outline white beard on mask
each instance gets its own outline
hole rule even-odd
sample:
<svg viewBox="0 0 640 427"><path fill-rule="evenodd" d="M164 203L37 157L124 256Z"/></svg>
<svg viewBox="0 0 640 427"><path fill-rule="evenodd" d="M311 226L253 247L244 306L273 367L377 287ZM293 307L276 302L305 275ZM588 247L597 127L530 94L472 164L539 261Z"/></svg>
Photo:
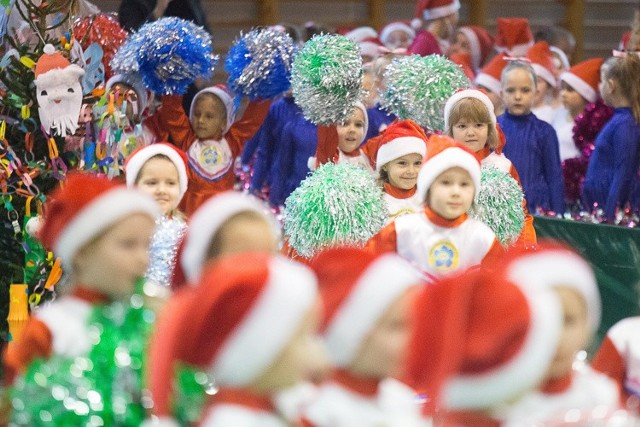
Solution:
<svg viewBox="0 0 640 427"><path fill-rule="evenodd" d="M53 129L55 134L63 137L76 131L83 97L81 79L85 71L74 63L64 68L51 70L39 76L35 80L38 110L42 128L48 133Z"/></svg>

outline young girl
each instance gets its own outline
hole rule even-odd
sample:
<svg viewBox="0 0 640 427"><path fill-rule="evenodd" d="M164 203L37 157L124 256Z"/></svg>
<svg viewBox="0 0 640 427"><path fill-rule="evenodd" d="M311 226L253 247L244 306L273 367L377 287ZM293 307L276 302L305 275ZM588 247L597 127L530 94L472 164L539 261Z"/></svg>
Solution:
<svg viewBox="0 0 640 427"><path fill-rule="evenodd" d="M493 50L493 38L486 29L478 26L464 26L457 29L453 42L448 52L448 56L455 54L469 54L471 58L471 68L475 77L484 64Z"/></svg>
<svg viewBox="0 0 640 427"><path fill-rule="evenodd" d="M437 1L423 0L419 0L416 5L415 18L411 23L414 28L424 28L418 31L409 49L409 53L424 56L432 54L438 54L442 55L448 51L450 44L450 40L453 36L459 21L459 14L460 4L459 0L441 0Z"/></svg>
<svg viewBox="0 0 640 427"><path fill-rule="evenodd" d="M430 278L435 278L475 266L501 255L503 251L500 244L489 227L467 215L479 188L480 180L480 165L473 152L466 147L445 136L434 135L429 139L427 159L419 173L417 191L424 207L422 212L410 215L401 216L384 228L369 241L368 247L375 252L393 251L412 262Z"/></svg>
<svg viewBox="0 0 640 427"><path fill-rule="evenodd" d="M88 412L99 416L108 424L114 424L118 418L144 412L141 399L128 401L126 408L116 408L114 389L118 375L125 375L132 381L119 392L140 396L141 385L135 382L141 377L140 366L115 364L123 357L141 363L142 347L133 347L133 340L144 341L150 327L149 317L140 317L146 309L126 309L133 294L136 280L144 274L148 263L148 247L153 231L155 218L159 213L156 203L147 195L92 175L69 175L63 188L53 192L46 208L45 220L39 235L43 244L61 258L65 271L71 279L69 292L35 313L29 320L19 341L9 348L4 357L5 383L10 384L16 375L25 374L27 379L31 368L38 369L50 359L58 364L78 358L93 364L93 369L83 370L80 366L74 375L83 377L87 384L101 384L96 397L103 406L86 406ZM71 422L77 425L68 410L60 412L54 408L62 403L51 399L50 385L40 383L38 389L44 395L23 395L14 396L14 404L21 398L26 407L15 406L13 413L24 421L29 414L29 405L51 401L52 417L49 421L57 425ZM71 384L67 389L69 398L86 403L86 392L83 397ZM129 320L124 328L121 322L125 314ZM122 346L114 346L113 339L118 339ZM39 420L31 420L27 425L35 425Z"/></svg>
<svg viewBox="0 0 640 427"><path fill-rule="evenodd" d="M520 184L519 176L513 165L503 154L496 151L499 145L499 138L496 126L496 118L493 112L493 106L489 98L481 91L473 89L457 91L448 99L444 108L444 114L445 128L448 135L472 150L480 161L482 166L492 166L510 175ZM536 244L536 234L533 225L533 218L528 212L525 199L523 203L523 209L525 213L525 224L519 242L527 246Z"/></svg>
<svg viewBox="0 0 640 427"><path fill-rule="evenodd" d="M640 83L637 78L640 72L640 57L632 52L621 57L612 57L606 60L601 68L600 93L606 104L615 108L614 115L598 135L593 153L588 166L583 189L583 202L587 210L591 210L596 204L603 209L606 218L611 220L615 218L616 210L623 207L629 201L633 210L640 207L640 201L634 192L638 184L637 172L639 159L638 155L640 144Z"/></svg>
<svg viewBox="0 0 640 427"><path fill-rule="evenodd" d="M319 254L311 263L318 275L320 293L323 302L325 315L322 328L330 359L335 367L331 376L319 386L318 394L303 412L307 425L320 427L377 426L411 426L428 425L421 419L419 402L414 391L394 378L398 377L402 372L410 330L409 316L419 280L419 274L405 261L393 253L375 256L357 248L334 248Z"/></svg>
<svg viewBox="0 0 640 427"><path fill-rule="evenodd" d="M506 138L507 143L504 148L504 154L513 164L519 174L526 197L528 210L536 214L539 210L550 211L560 214L565 212L564 195L564 183L559 155L558 141L553 127L535 116L531 111L537 85L537 78L531 65L523 61L510 61L502 73L502 95L506 110L497 120Z"/></svg>
<svg viewBox="0 0 640 427"><path fill-rule="evenodd" d="M156 143L140 149L133 153L126 163L126 178L127 186L137 188L153 197L159 205L163 215L156 220L156 228L149 250L150 254L149 267L145 276L148 286L154 286L169 287L172 281L178 246L186 232L187 226L184 216L177 208L179 203L186 191L188 186L186 154L168 143Z"/></svg>
<svg viewBox="0 0 640 427"><path fill-rule="evenodd" d="M188 216L209 197L220 192L233 189L234 183L233 165L236 157L240 155L245 142L258 130L268 111L270 105L270 101L255 101L250 103L241 119L234 124L235 114L234 101L224 86L207 87L197 93L191 104L189 117L186 116L182 106L182 95L163 96L162 105L158 110L159 120L167 130L173 143L187 153L189 164L188 172L189 182L189 189L180 203L180 209Z"/></svg>
<svg viewBox="0 0 640 427"><path fill-rule="evenodd" d="M537 83L536 92L533 103L532 112L537 118L551 124L556 110L556 99L558 95L557 88L557 81L554 73L553 56L548 44L544 40L534 44L527 52L527 58L530 60L537 77Z"/></svg>
<svg viewBox="0 0 640 427"><path fill-rule="evenodd" d="M377 136L391 123L397 118L394 114L389 112L384 109L377 98L375 105L367 109L367 113L369 122L368 130L365 137L365 141ZM378 94L385 90L386 84L384 74L387 67L393 59L401 57L403 54L391 52L379 57L372 65L375 82L373 91Z"/></svg>
<svg viewBox="0 0 640 427"><path fill-rule="evenodd" d="M394 21L384 26L380 32L379 38L386 48L391 50L400 49L407 49L411 46L416 34L414 29L407 22L399 21Z"/></svg>

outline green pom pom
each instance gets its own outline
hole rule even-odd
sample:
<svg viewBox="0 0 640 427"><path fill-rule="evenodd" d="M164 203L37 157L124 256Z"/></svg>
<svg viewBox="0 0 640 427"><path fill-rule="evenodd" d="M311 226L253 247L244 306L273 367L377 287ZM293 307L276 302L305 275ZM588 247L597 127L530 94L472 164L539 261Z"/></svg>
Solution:
<svg viewBox="0 0 640 427"><path fill-rule="evenodd" d="M381 105L402 119L410 119L415 121L425 128L436 131L444 131L444 106L448 98L460 88L470 88L470 82L459 66L442 56L436 55L431 55L424 57L415 55L394 59L384 72L386 86L381 95Z"/></svg>
<svg viewBox="0 0 640 427"><path fill-rule="evenodd" d="M285 234L291 246L302 256L309 258L324 248L336 245L362 246L381 229L385 222L386 212L382 191L370 173L361 167L348 164L340 164L326 163L302 182L300 186L287 198L283 217Z"/></svg>
<svg viewBox="0 0 640 427"><path fill-rule="evenodd" d="M306 42L303 48L296 56L292 64L291 83L296 104L301 108L305 117L316 125L327 125L343 122L349 116L357 101L361 99L363 95L362 82L362 61L358 47L352 40L340 35L318 35Z"/></svg>
<svg viewBox="0 0 640 427"><path fill-rule="evenodd" d="M501 243L506 246L515 242L521 234L524 224L524 214L522 206L524 196L521 188L517 181L509 174L501 171L492 166L482 166L480 188L475 206L470 212L471 216L488 225L494 232Z"/></svg>

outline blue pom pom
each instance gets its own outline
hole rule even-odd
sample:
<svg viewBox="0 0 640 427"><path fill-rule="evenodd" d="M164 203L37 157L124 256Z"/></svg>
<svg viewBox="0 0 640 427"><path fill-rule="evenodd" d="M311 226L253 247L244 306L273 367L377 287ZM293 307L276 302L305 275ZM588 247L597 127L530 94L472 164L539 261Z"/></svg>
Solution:
<svg viewBox="0 0 640 427"><path fill-rule="evenodd" d="M294 45L292 39L285 33L269 29L253 30L239 38L230 49L225 64L225 70L229 75L228 86L236 95L248 97L252 100L259 98L264 99L272 98L288 90L290 86L291 67L294 51Z"/></svg>
<svg viewBox="0 0 640 427"><path fill-rule="evenodd" d="M143 42L143 38L139 32L129 34L126 40L118 49L111 60L110 65L114 74L129 74L138 72L139 68L137 56Z"/></svg>

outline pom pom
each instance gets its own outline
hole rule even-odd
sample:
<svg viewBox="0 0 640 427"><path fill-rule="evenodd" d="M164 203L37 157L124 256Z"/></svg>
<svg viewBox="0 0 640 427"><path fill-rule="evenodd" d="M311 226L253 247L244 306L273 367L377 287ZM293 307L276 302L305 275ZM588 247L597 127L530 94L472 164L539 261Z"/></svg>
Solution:
<svg viewBox="0 0 640 427"><path fill-rule="evenodd" d="M284 230L290 246L296 250L301 256L309 258L322 249L336 245L362 246L381 229L385 222L386 212L382 191L369 172L355 165L326 163L304 180L301 184L285 201L284 220Z"/></svg>
<svg viewBox="0 0 640 427"><path fill-rule="evenodd" d="M524 214L522 206L524 196L521 187L511 175L490 166L483 166L481 174L480 187L475 205L470 212L471 216L488 225L494 232L501 243L506 246L515 242L521 234L524 224Z"/></svg>
<svg viewBox="0 0 640 427"><path fill-rule="evenodd" d="M150 23L145 24L136 35L143 38L137 57L139 71L142 76L145 86L154 92L167 95L174 94L184 94L191 83L197 78L209 79L212 75L214 67L217 62L217 56L213 54L211 35L202 28L189 21L173 17L169 17Z"/></svg>
<svg viewBox="0 0 640 427"><path fill-rule="evenodd" d="M290 86L291 67L293 58L294 48L293 40L285 33L268 29L253 30L242 36L230 49L225 64L225 71L229 74L228 85L231 91L240 96L246 96L253 100L257 98L268 99L276 96L288 90Z"/></svg>
<svg viewBox="0 0 640 427"><path fill-rule="evenodd" d="M42 218L39 216L32 216L27 222L25 227L25 231L26 231L28 235L34 238L38 238L38 233L39 233L42 226L43 222Z"/></svg>
<svg viewBox="0 0 640 427"><path fill-rule="evenodd" d="M347 119L354 107L356 102L362 98L363 94L362 83L362 60L357 45L352 40L340 35L318 35L306 42L302 50L297 54L292 66L291 84L296 104L302 109L304 115L308 120L317 125L327 125L340 123Z"/></svg>
<svg viewBox="0 0 640 427"><path fill-rule="evenodd" d="M112 70L113 74L133 74L138 72L139 66L137 57L144 40L142 35L138 32L129 34L126 40L117 50L109 63Z"/></svg>
<svg viewBox="0 0 640 427"><path fill-rule="evenodd" d="M101 13L97 15L84 17L75 21L73 27L73 35L76 40L80 42L81 47L86 51L89 46L93 43L97 43L103 50L102 62L104 66L106 76L112 76L112 70L109 64L119 47L123 45L127 38L127 33L120 25L116 17L112 14Z"/></svg>
<svg viewBox="0 0 640 427"><path fill-rule="evenodd" d="M470 88L470 82L459 66L442 56L436 55L431 55L424 57L416 55L394 59L384 73L386 85L385 89L381 94L381 103L384 108L402 119L411 119L427 129L434 131L444 131L444 106L448 98L460 88Z"/></svg>

